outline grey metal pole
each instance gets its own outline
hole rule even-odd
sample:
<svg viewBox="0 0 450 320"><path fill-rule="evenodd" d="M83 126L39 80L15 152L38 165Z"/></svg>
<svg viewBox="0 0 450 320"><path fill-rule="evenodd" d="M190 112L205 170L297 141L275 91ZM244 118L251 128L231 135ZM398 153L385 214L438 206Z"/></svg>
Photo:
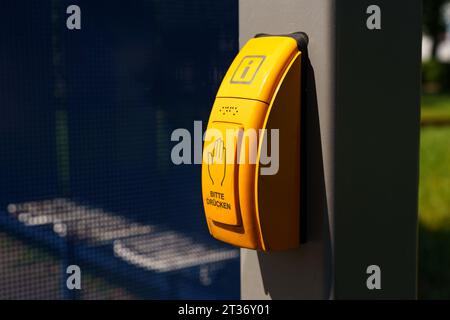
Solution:
<svg viewBox="0 0 450 320"><path fill-rule="evenodd" d="M239 0L240 46L257 33L280 34L304 30L309 36L309 65L307 69L306 100L301 114L307 118L304 123L306 168L303 183L304 193L301 200L305 202L303 213L307 216L307 242L295 251L264 254L249 250L241 249L241 295L243 299L291 299L416 298L418 149L419 137L421 6L421 0L378 1L349 0Z"/></svg>

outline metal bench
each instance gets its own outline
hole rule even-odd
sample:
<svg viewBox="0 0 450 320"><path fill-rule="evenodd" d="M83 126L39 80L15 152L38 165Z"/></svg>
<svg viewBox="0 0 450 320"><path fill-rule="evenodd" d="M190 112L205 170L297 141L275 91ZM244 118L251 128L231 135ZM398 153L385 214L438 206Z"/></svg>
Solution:
<svg viewBox="0 0 450 320"><path fill-rule="evenodd" d="M143 224L112 213L103 209L79 203L74 200L63 198L10 204L7 208L8 213L27 228L47 226L59 238L64 240L68 247L88 246L89 250L90 263L104 267L109 265L112 273L120 269L124 280L133 274L129 269L104 261L106 256L109 261L118 259L127 265L141 270L146 274L158 276L167 275L168 289L173 297L177 294L171 286L176 286L175 281L181 282L186 281L192 283L198 281L199 286L207 286L212 283L211 278L228 263L236 263L240 250L227 248L213 242L195 240L191 237L176 231L160 226ZM77 249L70 248L66 250L72 252ZM73 260L73 256L69 256L68 260Z"/></svg>

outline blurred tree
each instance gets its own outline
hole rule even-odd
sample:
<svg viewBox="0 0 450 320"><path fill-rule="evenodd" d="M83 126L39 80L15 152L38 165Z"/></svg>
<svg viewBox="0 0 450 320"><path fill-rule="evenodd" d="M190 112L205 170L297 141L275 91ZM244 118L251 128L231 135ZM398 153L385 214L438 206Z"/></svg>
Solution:
<svg viewBox="0 0 450 320"><path fill-rule="evenodd" d="M423 0L423 11L424 31L431 36L433 42L431 55L432 59L436 58L437 49L439 42L441 33L445 31L445 25L442 13L442 7L449 0Z"/></svg>

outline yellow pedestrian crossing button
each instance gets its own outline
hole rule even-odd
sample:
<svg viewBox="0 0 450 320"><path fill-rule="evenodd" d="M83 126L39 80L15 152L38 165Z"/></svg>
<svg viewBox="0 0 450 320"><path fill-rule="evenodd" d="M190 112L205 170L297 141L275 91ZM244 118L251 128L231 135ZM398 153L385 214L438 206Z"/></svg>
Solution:
<svg viewBox="0 0 450 320"><path fill-rule="evenodd" d="M249 40L236 57L227 72L218 91L210 116L204 142L202 168L202 196L207 224L211 235L217 239L236 246L265 251L282 250L299 247L300 241L300 133L301 63L302 51L306 49L307 37L302 32L286 36L261 36ZM279 132L279 146L269 146L271 157L280 163L275 170L265 170L267 163L262 156L264 146L274 142L275 138L268 138L271 130Z"/></svg>

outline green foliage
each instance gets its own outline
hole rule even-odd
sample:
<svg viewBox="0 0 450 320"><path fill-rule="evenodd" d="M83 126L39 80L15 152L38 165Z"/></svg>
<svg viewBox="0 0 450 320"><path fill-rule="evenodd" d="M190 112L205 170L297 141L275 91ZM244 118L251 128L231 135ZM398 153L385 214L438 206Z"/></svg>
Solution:
<svg viewBox="0 0 450 320"><path fill-rule="evenodd" d="M434 82L441 83L446 79L446 66L442 63L436 60L429 60L431 61L424 62L422 65L422 76L424 83Z"/></svg>
<svg viewBox="0 0 450 320"><path fill-rule="evenodd" d="M420 221L427 229L434 230L443 230L450 231L450 127L426 127L421 129L421 146L420 169L420 182L419 203Z"/></svg>
<svg viewBox="0 0 450 320"><path fill-rule="evenodd" d="M445 25L442 13L442 7L449 0L423 0L423 16L424 32L431 36L433 42L432 45L432 50L431 54L433 59L436 57L437 49L440 38L440 34L445 31Z"/></svg>
<svg viewBox="0 0 450 320"><path fill-rule="evenodd" d="M419 298L426 299L450 299L450 293L450 169L450 126L445 127L426 127L421 130L420 175L419 192L419 218L420 222L419 233Z"/></svg>
<svg viewBox="0 0 450 320"><path fill-rule="evenodd" d="M450 94L426 94L422 96L422 101L421 118L423 122L431 122L437 120L441 120L450 123Z"/></svg>
<svg viewBox="0 0 450 320"><path fill-rule="evenodd" d="M424 31L432 36L436 35L444 31L445 27L442 15L441 13L442 7L448 0L423 0L423 15Z"/></svg>

